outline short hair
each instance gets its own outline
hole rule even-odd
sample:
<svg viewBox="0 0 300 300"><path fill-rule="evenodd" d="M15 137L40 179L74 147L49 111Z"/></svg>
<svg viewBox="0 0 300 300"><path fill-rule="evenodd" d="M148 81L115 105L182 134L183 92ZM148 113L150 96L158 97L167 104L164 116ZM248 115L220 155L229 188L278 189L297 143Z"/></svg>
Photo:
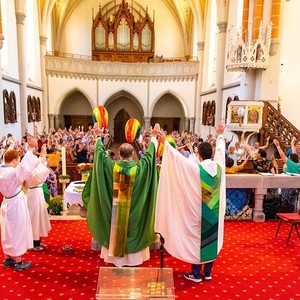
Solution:
<svg viewBox="0 0 300 300"><path fill-rule="evenodd" d="M293 162L298 163L299 162L299 158L298 154L294 153L293 152L290 156L290 158Z"/></svg>
<svg viewBox="0 0 300 300"><path fill-rule="evenodd" d="M131 158L133 154L133 150L134 150L132 145L128 143L124 143L120 146L119 150L120 156L121 158L126 159Z"/></svg>
<svg viewBox="0 0 300 300"><path fill-rule="evenodd" d="M230 157L227 156L226 159L226 167L229 168L233 167L234 163L234 160Z"/></svg>
<svg viewBox="0 0 300 300"><path fill-rule="evenodd" d="M207 142L202 142L204 143L200 143L198 147L198 152L200 156L201 156L203 160L207 159L211 159L212 157L213 152L211 144Z"/></svg>
<svg viewBox="0 0 300 300"><path fill-rule="evenodd" d="M267 156L267 154L265 150L261 148L258 150L258 154L259 153L261 157L266 158Z"/></svg>
<svg viewBox="0 0 300 300"><path fill-rule="evenodd" d="M18 159L20 157L19 152L13 149L9 149L11 150L8 150L4 153L3 158L5 163L7 164L13 161L14 159Z"/></svg>

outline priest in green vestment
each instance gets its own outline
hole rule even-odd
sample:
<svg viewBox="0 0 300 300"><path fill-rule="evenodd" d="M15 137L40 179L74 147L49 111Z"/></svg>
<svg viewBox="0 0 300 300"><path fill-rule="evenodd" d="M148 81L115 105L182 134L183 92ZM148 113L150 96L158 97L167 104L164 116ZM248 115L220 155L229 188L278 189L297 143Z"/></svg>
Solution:
<svg viewBox="0 0 300 300"><path fill-rule="evenodd" d="M132 157L134 149L131 144L125 143L121 145L119 150L120 160L116 161L111 159L107 153L101 141L97 141L94 158L94 166L83 191L82 198L87 211L86 217L88 226L92 234L94 239L102 245L101 252L101 256L107 263L112 263L116 266L134 266L142 263L150 258L149 246L156 240L156 236L154 227L156 196L158 181L158 177L156 165L156 156L157 140L155 136L157 131L153 129L151 141L146 152L139 161L134 161Z"/></svg>

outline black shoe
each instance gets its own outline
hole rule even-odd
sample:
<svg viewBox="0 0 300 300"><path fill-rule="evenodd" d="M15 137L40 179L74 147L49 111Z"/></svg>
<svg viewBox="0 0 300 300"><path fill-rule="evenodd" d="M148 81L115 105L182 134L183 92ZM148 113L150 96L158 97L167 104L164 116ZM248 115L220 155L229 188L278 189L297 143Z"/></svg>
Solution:
<svg viewBox="0 0 300 300"><path fill-rule="evenodd" d="M3 267L6 268L14 267L16 262L14 259L10 258L6 259L3 261Z"/></svg>
<svg viewBox="0 0 300 300"><path fill-rule="evenodd" d="M15 266L14 270L16 271L20 271L28 269L32 266L32 262L30 261L28 262L22 261L22 263L20 264L16 262L15 265Z"/></svg>
<svg viewBox="0 0 300 300"><path fill-rule="evenodd" d="M188 280L190 280L194 282L198 283L202 282L202 280L200 276L199 277L195 277L192 273L184 273L184 278Z"/></svg>

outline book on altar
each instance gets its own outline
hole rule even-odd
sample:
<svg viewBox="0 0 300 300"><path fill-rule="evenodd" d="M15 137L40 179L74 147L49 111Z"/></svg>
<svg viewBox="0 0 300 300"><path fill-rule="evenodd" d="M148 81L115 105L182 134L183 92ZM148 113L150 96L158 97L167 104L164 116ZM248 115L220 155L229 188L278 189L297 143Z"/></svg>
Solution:
<svg viewBox="0 0 300 300"><path fill-rule="evenodd" d="M259 173L260 175L265 176L274 176L274 174L272 173L264 173L263 172Z"/></svg>

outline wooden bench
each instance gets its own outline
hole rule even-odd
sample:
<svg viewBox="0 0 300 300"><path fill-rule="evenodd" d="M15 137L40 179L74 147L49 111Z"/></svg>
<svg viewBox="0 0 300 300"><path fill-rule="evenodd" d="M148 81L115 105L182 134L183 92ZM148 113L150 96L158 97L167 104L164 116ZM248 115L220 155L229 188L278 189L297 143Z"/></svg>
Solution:
<svg viewBox="0 0 300 300"><path fill-rule="evenodd" d="M298 237L299 239L298 223L300 223L300 213L277 213L278 218L279 216L279 221L275 236L276 238L277 236L282 222L286 222L290 224L290 228L288 236L286 243L287 246L288 244L294 227L295 229Z"/></svg>

